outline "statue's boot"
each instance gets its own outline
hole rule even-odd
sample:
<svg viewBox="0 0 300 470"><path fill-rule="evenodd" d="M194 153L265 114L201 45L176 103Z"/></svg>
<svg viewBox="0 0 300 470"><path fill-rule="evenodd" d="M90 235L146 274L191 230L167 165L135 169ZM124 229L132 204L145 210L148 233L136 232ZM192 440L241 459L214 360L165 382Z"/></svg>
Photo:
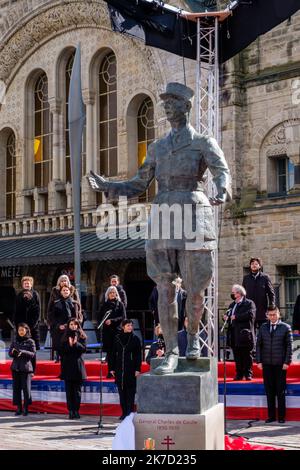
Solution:
<svg viewBox="0 0 300 470"><path fill-rule="evenodd" d="M177 302L173 302L167 306L167 315L161 315L161 325L164 338L167 350L165 356L160 364L157 368L153 369L151 373L158 375L164 375L173 373L176 369L178 365L179 352L178 345L178 321L177 306Z"/></svg>
<svg viewBox="0 0 300 470"><path fill-rule="evenodd" d="M158 375L165 375L173 373L176 369L178 365L178 361L179 355L178 353L168 352L170 353L167 353L162 362L159 366L152 371L153 374Z"/></svg>
<svg viewBox="0 0 300 470"><path fill-rule="evenodd" d="M200 354L201 352L200 350L199 333L193 334L187 333L187 344L186 355L186 359L191 360L195 360L199 358L200 358Z"/></svg>

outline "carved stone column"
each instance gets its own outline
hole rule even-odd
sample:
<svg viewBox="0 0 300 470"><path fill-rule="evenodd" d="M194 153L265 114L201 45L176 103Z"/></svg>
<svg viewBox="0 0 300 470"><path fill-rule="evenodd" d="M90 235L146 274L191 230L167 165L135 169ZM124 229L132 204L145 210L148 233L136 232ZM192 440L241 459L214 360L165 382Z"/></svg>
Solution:
<svg viewBox="0 0 300 470"><path fill-rule="evenodd" d="M61 135L60 116L62 112L62 105L61 100L54 98L49 100L50 107L50 111L53 117L53 137L52 141L53 141L52 147L53 167L53 179L54 181L58 180L62 180L61 167L61 158L64 150L63 147L63 136Z"/></svg>
<svg viewBox="0 0 300 470"><path fill-rule="evenodd" d="M86 106L86 174L90 171L97 171L97 120L96 97L96 92L92 90L84 90L83 95L84 102ZM85 209L96 206L96 193L90 189L89 185L85 176L83 174L81 189L82 208Z"/></svg>

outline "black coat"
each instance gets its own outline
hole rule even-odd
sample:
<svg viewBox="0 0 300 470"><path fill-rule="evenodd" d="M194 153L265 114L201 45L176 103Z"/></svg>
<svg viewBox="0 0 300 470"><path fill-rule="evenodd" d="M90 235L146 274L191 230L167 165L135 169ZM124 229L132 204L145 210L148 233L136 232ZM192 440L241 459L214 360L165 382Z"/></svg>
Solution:
<svg viewBox="0 0 300 470"><path fill-rule="evenodd" d="M293 330L300 330L300 295L298 295L294 306L293 317L292 326Z"/></svg>
<svg viewBox="0 0 300 470"><path fill-rule="evenodd" d="M135 372L141 370L142 354L142 350L140 341L138 337L132 333L126 333L122 332L116 336L113 349L111 366L111 370L115 371L115 378L116 382L121 388L128 387L134 387L136 384Z"/></svg>
<svg viewBox="0 0 300 470"><path fill-rule="evenodd" d="M256 348L256 362L268 365L277 365L290 364L292 360L292 342L293 340L291 327L286 323L279 321L272 335L270 331L270 323L269 321L260 327L257 339Z"/></svg>
<svg viewBox="0 0 300 470"><path fill-rule="evenodd" d="M27 299L24 296L24 290L19 293L16 298L16 304L14 316L14 323L17 329L18 324L22 323L26 323L29 327L31 332L32 337L36 344L36 348L39 350L40 346L39 323L41 310L40 302L40 298L38 292L32 289L30 291L32 295L32 299Z"/></svg>
<svg viewBox="0 0 300 470"><path fill-rule="evenodd" d="M107 300L101 307L98 313L98 322L100 323L108 311L111 310L111 313L107 319L112 321L110 325L103 324L103 328L102 340L103 344L103 351L108 352L112 351L113 347L114 341L116 334L120 332L120 327L122 320L126 318L126 312L123 303L117 300L113 301Z"/></svg>
<svg viewBox="0 0 300 470"><path fill-rule="evenodd" d="M87 378L86 370L82 356L86 351L86 340L80 337L76 331L77 338L77 342L74 346L70 346L69 342L70 330L63 335L61 343L60 351L61 357L61 373L60 378L63 380L77 382L81 382Z"/></svg>
<svg viewBox="0 0 300 470"><path fill-rule="evenodd" d="M60 325L66 325L70 318L75 318L79 320L80 307L78 303L69 297L66 302L61 296L60 299L55 301L52 308L49 313L48 318L48 322L50 326L50 330L52 339L52 346L53 350L59 351L61 344L61 340L65 330L60 330Z"/></svg>
<svg viewBox="0 0 300 470"><path fill-rule="evenodd" d="M33 373L33 368L32 361L35 357L36 351L35 342L31 338L25 337L21 339L18 335L17 337L12 343L9 349L9 356L13 358L11 366L11 370L15 372L29 373ZM18 357L18 352L22 352L21 356Z"/></svg>
<svg viewBox="0 0 300 470"><path fill-rule="evenodd" d="M256 307L256 320L261 321L267 319L266 315L268 306L275 305L275 293L269 276L261 272L260 271L255 278L251 273L243 277L243 286L246 291L246 297L254 302Z"/></svg>
<svg viewBox="0 0 300 470"><path fill-rule="evenodd" d="M237 305L234 312L235 319L233 320L230 319L228 325L228 346L231 346L233 348L244 348L253 349L255 342L255 333L254 329L255 317L255 305L253 301L247 298L243 298L242 302ZM228 308L232 311L235 304L233 301Z"/></svg>
<svg viewBox="0 0 300 470"><path fill-rule="evenodd" d="M51 322L51 317L53 314L54 305L56 301L61 299L61 296L60 291L57 287L53 287L50 296L47 309L47 318L49 326ZM75 301L78 305L78 319L82 324L83 318L80 299L77 289L73 286L71 284L70 289L70 296L74 302Z"/></svg>

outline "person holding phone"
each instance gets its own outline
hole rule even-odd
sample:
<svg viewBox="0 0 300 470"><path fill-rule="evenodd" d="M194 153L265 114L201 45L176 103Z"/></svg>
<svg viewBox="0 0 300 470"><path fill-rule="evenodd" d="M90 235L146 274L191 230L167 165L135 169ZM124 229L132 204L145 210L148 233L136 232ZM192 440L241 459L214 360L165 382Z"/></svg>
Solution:
<svg viewBox="0 0 300 470"><path fill-rule="evenodd" d="M13 382L13 404L17 406L16 416L22 415L22 393L23 391L24 401L23 415L28 416L28 406L32 404L31 391L31 379L33 372L33 363L36 353L36 348L35 343L31 337L30 328L26 323L20 323L18 326L16 338L12 343L9 349L9 356L13 358L11 366Z"/></svg>
<svg viewBox="0 0 300 470"><path fill-rule="evenodd" d="M83 381L87 378L86 370L82 356L86 351L86 336L81 327L79 320L75 318L71 318L68 322L61 341L61 373L60 378L65 381L65 386L67 405L69 412L69 419L80 419L79 411L81 402L81 389Z"/></svg>

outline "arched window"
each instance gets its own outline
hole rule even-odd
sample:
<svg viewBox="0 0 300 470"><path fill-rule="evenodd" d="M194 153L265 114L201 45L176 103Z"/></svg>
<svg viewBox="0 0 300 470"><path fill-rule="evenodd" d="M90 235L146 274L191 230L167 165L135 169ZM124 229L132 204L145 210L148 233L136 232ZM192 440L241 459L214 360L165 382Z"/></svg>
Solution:
<svg viewBox="0 0 300 470"><path fill-rule="evenodd" d="M99 70L99 121L100 143L100 173L109 176L116 176L118 172L118 154L117 117L117 82L116 59L115 55L111 52L105 56L101 63Z"/></svg>
<svg viewBox="0 0 300 470"><path fill-rule="evenodd" d="M147 97L143 101L138 110L137 118L138 140L138 168L142 165L146 157L147 149L150 143L154 141L155 137L154 118L154 107L151 98ZM154 199L155 193L155 180L153 180L145 193L139 197L140 202L149 202Z"/></svg>
<svg viewBox="0 0 300 470"><path fill-rule="evenodd" d="M50 108L48 100L48 80L46 75L44 72L37 78L34 89L34 183L35 187L42 188L47 187L47 186L51 179L52 171L52 128Z"/></svg>
<svg viewBox="0 0 300 470"><path fill-rule="evenodd" d="M11 132L7 138L6 153L6 219L14 219L16 214L16 193L15 195L16 187L16 141L14 132Z"/></svg>
<svg viewBox="0 0 300 470"><path fill-rule="evenodd" d="M71 79L72 70L74 62L75 54L75 49L70 56L66 64L65 73L65 117L66 121L65 128L65 139L66 143L65 152L66 176L66 182L71 182L71 168L70 155L69 132L69 95ZM86 125L83 131L82 154L82 175L86 175Z"/></svg>

